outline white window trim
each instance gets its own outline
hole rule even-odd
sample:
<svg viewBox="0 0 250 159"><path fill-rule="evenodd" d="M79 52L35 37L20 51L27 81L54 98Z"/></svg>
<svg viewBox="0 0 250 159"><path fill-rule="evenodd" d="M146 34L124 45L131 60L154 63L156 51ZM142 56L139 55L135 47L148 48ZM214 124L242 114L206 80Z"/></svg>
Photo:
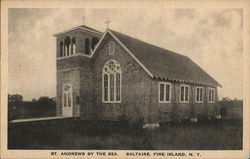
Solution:
<svg viewBox="0 0 250 159"><path fill-rule="evenodd" d="M180 103L189 103L189 100L190 96L189 98L190 94L190 86L185 84L181 84L180 87L180 95L179 99ZM184 87L184 101L181 101L181 87ZM186 90L185 87L188 87L188 98L186 102L185 100L186 94Z"/></svg>
<svg viewBox="0 0 250 159"><path fill-rule="evenodd" d="M120 73L120 99L119 101L115 101L116 99L116 92L117 94L116 89L116 74L114 74L114 101L110 101L110 85L109 87L110 83L110 75L106 73L103 72L105 71L102 71L102 103L121 103L122 93L122 70L118 73ZM108 101L105 101L104 98L104 74L106 74L108 75ZM117 61L112 59L108 61L104 64L111 62L109 61ZM122 69L121 67L120 65L120 69Z"/></svg>
<svg viewBox="0 0 250 159"><path fill-rule="evenodd" d="M109 87L110 83L110 77L107 73L108 77L108 101L105 101L104 98L104 79L103 77L105 73L103 73L102 76L102 102L105 103L121 103L121 99L122 95L121 96L122 83L121 85L122 81L122 75L120 72L120 99L119 101L115 101L116 97L116 92L117 94L116 89L116 75L114 75L114 101L110 101L110 85Z"/></svg>
<svg viewBox="0 0 250 159"><path fill-rule="evenodd" d="M167 82L159 82L158 85L158 103L171 103L171 83ZM164 92L163 101L160 101L160 85L163 84L164 86ZM166 100L166 85L169 85L170 87L169 97L170 95L169 100L169 101Z"/></svg>
<svg viewBox="0 0 250 159"><path fill-rule="evenodd" d="M114 55L115 53L115 44L112 40L109 44L109 55ZM111 44L112 46L113 44L113 48L112 49L113 49L111 54Z"/></svg>
<svg viewBox="0 0 250 159"><path fill-rule="evenodd" d="M214 103L215 101L215 88L208 88L208 94L207 99L208 97L208 103ZM209 91L212 90L214 92L213 97L213 101L210 101L209 98Z"/></svg>
<svg viewBox="0 0 250 159"><path fill-rule="evenodd" d="M195 90L195 103L203 103L204 99L204 88L202 87L196 87ZM202 100L201 101L197 101L197 92L198 94L197 89L202 89ZM200 96L199 94L199 98L200 100Z"/></svg>

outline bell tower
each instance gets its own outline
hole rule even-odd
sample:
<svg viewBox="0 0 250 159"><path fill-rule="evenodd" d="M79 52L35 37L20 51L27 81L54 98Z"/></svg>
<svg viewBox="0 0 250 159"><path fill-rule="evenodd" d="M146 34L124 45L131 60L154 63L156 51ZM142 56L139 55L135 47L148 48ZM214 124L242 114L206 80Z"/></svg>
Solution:
<svg viewBox="0 0 250 159"><path fill-rule="evenodd" d="M81 25L65 31L55 34L56 40L56 62L57 72L56 76L57 86L57 116L80 117L81 113L81 109L88 105L87 101L91 99L91 92L94 92L90 89L92 84L90 80L93 75L93 71L91 55L96 46L100 39L103 33L99 31L84 25Z"/></svg>
<svg viewBox="0 0 250 159"><path fill-rule="evenodd" d="M57 39L57 59L60 58L70 57L71 56L76 54L91 55L91 54L98 42L102 35L102 32L96 30L91 28L84 25L82 25L77 27L61 32L54 35Z"/></svg>

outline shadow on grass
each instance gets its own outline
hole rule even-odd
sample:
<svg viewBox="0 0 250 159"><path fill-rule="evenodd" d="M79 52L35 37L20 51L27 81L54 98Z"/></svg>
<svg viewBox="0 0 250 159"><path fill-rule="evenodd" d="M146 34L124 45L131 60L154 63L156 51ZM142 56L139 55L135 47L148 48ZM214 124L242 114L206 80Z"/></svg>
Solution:
<svg viewBox="0 0 250 159"><path fill-rule="evenodd" d="M94 149L100 149L107 150L111 149L124 150L201 150L224 150L231 149L238 150L242 149L242 121L238 120L204 121L197 123L184 122L180 124L175 124L171 123L163 124L160 128L152 130L146 129L142 129L137 126L130 126L125 122L82 121L78 120L64 120L56 122L29 123L13 125L9 125L8 146L9 149Z"/></svg>

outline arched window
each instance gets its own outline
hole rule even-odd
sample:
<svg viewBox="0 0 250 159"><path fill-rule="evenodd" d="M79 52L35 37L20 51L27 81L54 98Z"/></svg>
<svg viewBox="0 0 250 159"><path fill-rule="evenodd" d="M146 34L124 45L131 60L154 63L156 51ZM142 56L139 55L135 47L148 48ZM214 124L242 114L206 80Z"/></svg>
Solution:
<svg viewBox="0 0 250 159"><path fill-rule="evenodd" d="M91 44L91 48L93 51L95 47L98 42L98 38L94 37L93 36Z"/></svg>
<svg viewBox="0 0 250 159"><path fill-rule="evenodd" d="M110 60L104 65L103 70L103 77L102 75L103 81L103 86L102 90L103 94L103 102L108 103L116 103L121 101L121 83L122 77L121 79L122 72L120 64L115 60Z"/></svg>
<svg viewBox="0 0 250 159"><path fill-rule="evenodd" d="M76 53L76 46L75 43L76 45L75 38L72 38L71 49L71 53L72 55Z"/></svg>
<svg viewBox="0 0 250 159"><path fill-rule="evenodd" d="M65 47L65 53L64 54L65 56L69 56L70 54L70 47L71 41L70 37L65 37L64 42L64 47L65 45L64 49Z"/></svg>
<svg viewBox="0 0 250 159"><path fill-rule="evenodd" d="M63 85L63 96L62 103L64 107L72 107L73 105L72 95L73 91L71 84L67 83Z"/></svg>
<svg viewBox="0 0 250 159"><path fill-rule="evenodd" d="M90 54L90 42L89 38L86 38L85 41L85 52L86 54Z"/></svg>
<svg viewBox="0 0 250 159"><path fill-rule="evenodd" d="M60 45L60 52L59 50L60 54L60 57L64 56L63 55L63 42L61 40Z"/></svg>

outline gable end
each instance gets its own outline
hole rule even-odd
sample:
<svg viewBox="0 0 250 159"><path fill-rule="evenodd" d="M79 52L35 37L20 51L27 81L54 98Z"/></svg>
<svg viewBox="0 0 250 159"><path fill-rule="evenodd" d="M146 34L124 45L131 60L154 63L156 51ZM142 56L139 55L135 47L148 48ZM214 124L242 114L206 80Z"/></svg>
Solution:
<svg viewBox="0 0 250 159"><path fill-rule="evenodd" d="M121 45L123 49L125 49L128 54L142 67L144 71L146 71L147 74L152 78L154 78L153 74L138 60L140 59L137 59L129 49L115 36L110 30L106 30L105 32L98 43L93 52L91 55L92 58L93 56L101 43L108 32L110 36L111 35L112 38L116 40L116 42L117 42Z"/></svg>

